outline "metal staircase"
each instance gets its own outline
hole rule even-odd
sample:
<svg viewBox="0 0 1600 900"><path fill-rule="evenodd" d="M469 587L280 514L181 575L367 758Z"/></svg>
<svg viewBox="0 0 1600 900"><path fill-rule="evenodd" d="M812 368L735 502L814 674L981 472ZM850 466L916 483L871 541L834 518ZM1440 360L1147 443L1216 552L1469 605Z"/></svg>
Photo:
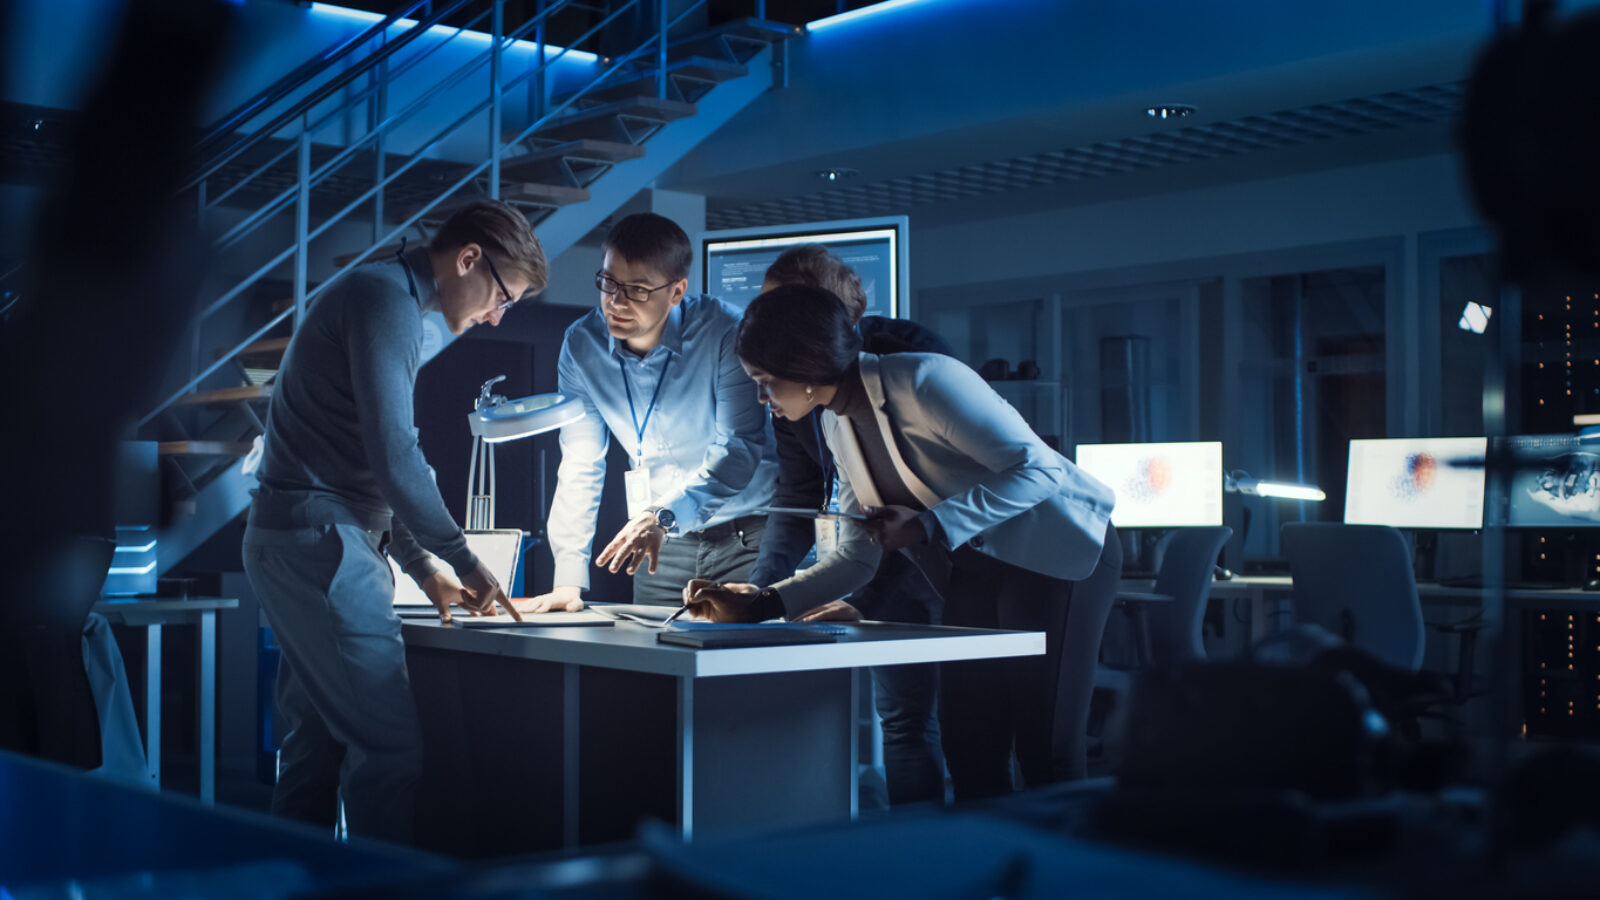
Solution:
<svg viewBox="0 0 1600 900"><path fill-rule="evenodd" d="M202 309L165 400L138 420L139 438L156 442L173 517L155 534L155 567L124 583L126 592L147 589L248 508L254 459L277 366L306 308L334 278L363 263L391 254L402 235L425 239L428 227L479 196L501 199L526 211L551 259L576 243L772 84L792 27L755 18L737 20L685 40L668 40L674 28L708 1L700 0L670 20L662 13L652 34L630 52L574 68L569 59L641 0L584 7L601 18L566 49L544 45L545 25L575 0L549 0L531 20L505 32L499 0L439 41L439 23L472 6L472 0L411 0L357 37L338 43L225 116L200 141L196 176L188 186L200 226L214 235L214 263L249 274L215 290ZM440 62L471 28L489 31L489 47L452 67ZM505 64L508 50L531 39L534 62L514 72ZM452 339L438 318L431 328L430 357ZM148 549L151 531L129 530L130 545ZM313 283L311 270L330 260L332 273ZM428 7L434 11L407 29L402 20Z"/></svg>

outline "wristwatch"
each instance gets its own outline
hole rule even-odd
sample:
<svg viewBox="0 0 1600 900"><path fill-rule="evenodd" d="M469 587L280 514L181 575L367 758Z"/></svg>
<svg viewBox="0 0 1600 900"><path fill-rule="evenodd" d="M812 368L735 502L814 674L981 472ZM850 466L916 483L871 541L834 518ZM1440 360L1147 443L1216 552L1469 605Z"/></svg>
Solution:
<svg viewBox="0 0 1600 900"><path fill-rule="evenodd" d="M675 514L668 508L663 507L652 510L646 510L653 514L658 525L666 532L670 534L674 529L676 522Z"/></svg>

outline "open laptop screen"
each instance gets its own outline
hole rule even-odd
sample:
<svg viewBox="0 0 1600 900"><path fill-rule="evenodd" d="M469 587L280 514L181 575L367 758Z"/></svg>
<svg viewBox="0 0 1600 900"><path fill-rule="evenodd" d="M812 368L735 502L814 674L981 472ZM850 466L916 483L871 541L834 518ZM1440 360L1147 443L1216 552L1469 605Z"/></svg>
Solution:
<svg viewBox="0 0 1600 900"><path fill-rule="evenodd" d="M511 591L520 553L522 533L516 529L495 529L491 530L466 532L467 544L499 581L504 590ZM390 557L395 584L394 603L397 607L431 607L431 603L425 594L413 580L402 572L398 564Z"/></svg>

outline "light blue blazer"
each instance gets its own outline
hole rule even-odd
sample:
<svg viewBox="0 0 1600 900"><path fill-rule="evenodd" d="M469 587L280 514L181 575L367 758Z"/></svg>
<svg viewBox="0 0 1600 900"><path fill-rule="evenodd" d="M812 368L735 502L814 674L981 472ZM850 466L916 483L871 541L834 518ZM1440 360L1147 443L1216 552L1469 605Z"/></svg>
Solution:
<svg viewBox="0 0 1600 900"><path fill-rule="evenodd" d="M1114 500L1114 492L1043 443L1017 411L971 369L956 359L937 354L905 353L883 356L860 354L861 378L895 469L908 488L938 520L948 550L966 544L984 554L1033 571L1068 580L1087 578L1099 560ZM839 548L816 565L775 586L792 614L847 595L871 579L881 552L858 526L846 519ZM828 411L822 417L824 436L836 460L840 477L841 508L848 512L882 504L850 425Z"/></svg>

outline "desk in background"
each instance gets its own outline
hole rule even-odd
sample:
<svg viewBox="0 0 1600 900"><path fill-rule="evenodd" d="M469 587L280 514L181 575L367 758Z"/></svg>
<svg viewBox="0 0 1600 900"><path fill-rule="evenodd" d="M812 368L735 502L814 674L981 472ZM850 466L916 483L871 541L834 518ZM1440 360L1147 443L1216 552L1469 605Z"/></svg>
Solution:
<svg viewBox="0 0 1600 900"><path fill-rule="evenodd" d="M656 629L624 622L608 627L468 629L408 621L403 630L427 748L422 791L423 817L452 844L442 851L482 857L631 839L642 818L666 821L685 837L711 832L743 832L850 819L856 814L858 684L862 667L1043 654L1044 633L873 623L851 625L838 643L704 650L657 644Z"/></svg>
<svg viewBox="0 0 1600 900"><path fill-rule="evenodd" d="M92 609L114 624L146 629L146 653L144 674L147 777L152 787L159 788L161 767L161 686L162 627L171 624L194 624L198 626L197 721L197 751L199 771L199 799L206 804L214 802L216 661L216 615L218 610L238 608L238 599L206 598L184 599L153 598L100 601Z"/></svg>

